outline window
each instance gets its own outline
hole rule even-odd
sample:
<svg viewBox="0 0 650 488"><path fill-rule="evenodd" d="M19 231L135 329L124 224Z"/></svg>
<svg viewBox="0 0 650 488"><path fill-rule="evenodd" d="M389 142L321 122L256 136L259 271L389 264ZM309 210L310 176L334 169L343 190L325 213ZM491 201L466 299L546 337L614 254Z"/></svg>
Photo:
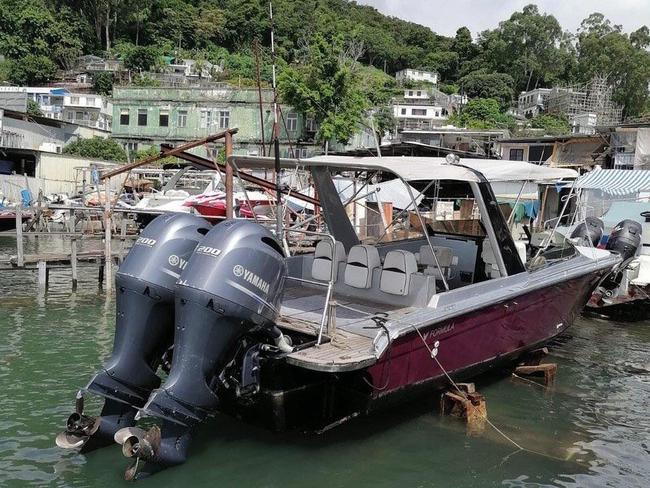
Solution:
<svg viewBox="0 0 650 488"><path fill-rule="evenodd" d="M93 97L87 97L86 100L87 105L92 106L96 105L95 104L95 98Z"/></svg>
<svg viewBox="0 0 650 488"><path fill-rule="evenodd" d="M72 121L74 117L74 113L72 112L67 112L66 117L68 121Z"/></svg>
<svg viewBox="0 0 650 488"><path fill-rule="evenodd" d="M186 110L179 110L177 116L177 124L179 128L185 128L187 125L187 119L188 111Z"/></svg>
<svg viewBox="0 0 650 488"><path fill-rule="evenodd" d="M212 126L212 112L208 110L202 109L200 115L200 128L204 129L209 128Z"/></svg>
<svg viewBox="0 0 650 488"><path fill-rule="evenodd" d="M427 114L427 110L425 109L419 109L413 108L411 112L412 115L417 116L426 116Z"/></svg>
<svg viewBox="0 0 650 488"><path fill-rule="evenodd" d="M400 110L401 115L406 115L407 111L407 109L405 108L401 108L401 112Z"/></svg>
<svg viewBox="0 0 650 488"><path fill-rule="evenodd" d="M129 109L121 109L120 112L120 125L124 125L128 126L130 121L129 120Z"/></svg>
<svg viewBox="0 0 650 488"><path fill-rule="evenodd" d="M440 112L438 111L435 112L435 117L440 117Z"/></svg>
<svg viewBox="0 0 650 488"><path fill-rule="evenodd" d="M408 96L411 97L413 96L413 91L408 91Z"/></svg>
<svg viewBox="0 0 650 488"><path fill-rule="evenodd" d="M162 127L168 127L169 121L169 111L167 110L160 110L159 115L159 126Z"/></svg>
<svg viewBox="0 0 650 488"><path fill-rule="evenodd" d="M124 144L125 151L126 150L132 153L133 153L137 152L138 148L138 143L136 142L128 142Z"/></svg>
<svg viewBox="0 0 650 488"><path fill-rule="evenodd" d="M219 114L219 126L222 130L229 127L229 120L230 112L228 111L220 111Z"/></svg>
<svg viewBox="0 0 650 488"><path fill-rule="evenodd" d="M416 94L419 98L421 95L421 91L417 91Z"/></svg>
<svg viewBox="0 0 650 488"><path fill-rule="evenodd" d="M147 109L138 109L138 126L146 126L147 124Z"/></svg>
<svg viewBox="0 0 650 488"><path fill-rule="evenodd" d="M70 103L74 105L78 105L79 103L79 97L77 96L72 96L71 99Z"/></svg>
<svg viewBox="0 0 650 488"><path fill-rule="evenodd" d="M83 118L84 113L80 111L76 111L78 112L75 112L75 119L78 120L83 120L84 116Z"/></svg>
<svg viewBox="0 0 650 488"><path fill-rule="evenodd" d="M509 159L515 161L523 161L523 152L524 152L522 148L511 148L509 154Z"/></svg>
<svg viewBox="0 0 650 488"><path fill-rule="evenodd" d="M312 118L307 118L305 122L306 130L309 132L315 132L319 129L318 128L316 121Z"/></svg>
<svg viewBox="0 0 650 488"><path fill-rule="evenodd" d="M298 114L294 112L291 112L287 114L287 131L291 132L295 132L297 130L298 120Z"/></svg>

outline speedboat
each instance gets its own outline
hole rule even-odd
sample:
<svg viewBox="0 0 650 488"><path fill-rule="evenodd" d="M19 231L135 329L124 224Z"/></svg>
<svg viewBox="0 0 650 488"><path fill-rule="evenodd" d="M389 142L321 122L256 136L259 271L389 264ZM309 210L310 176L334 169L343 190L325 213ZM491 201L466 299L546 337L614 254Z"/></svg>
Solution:
<svg viewBox="0 0 650 488"><path fill-rule="evenodd" d="M322 231L299 230L319 240L310 254L287 255L281 236L297 229L270 229L248 220L227 220L214 226L196 215L161 215L144 229L116 274L117 305L113 355L77 396L76 406L56 444L85 452L117 442L131 462L124 476L136 480L185 461L193 434L209 416L221 413L269 425L273 429L325 430L361 415L450 386L450 381L460 381L514 362L566 331L603 277L622 260L617 252L566 243L548 255L541 248L531 260L518 251L489 181L532 179L541 168L521 162L460 160L453 163L441 158L350 158L325 156L306 160L281 160L282 168L309 172L318 195L325 227ZM411 203L387 218L384 235L367 240L350 218L350 207L368 184L401 183ZM239 169L273 169L273 158L233 156ZM334 183L335 175L353 175L358 183L355 193L342 201ZM82 400L87 392L105 398L100 415L85 414ZM423 211L444 202L463 202L464 213L447 215Z"/></svg>
<svg viewBox="0 0 650 488"><path fill-rule="evenodd" d="M598 168L576 180L576 208L570 225L560 229L562 233L575 239L588 235L593 244L608 249L616 249L624 259L597 287L587 305L586 312L618 319L633 321L647 319L650 315L650 195L650 170L608 170Z"/></svg>

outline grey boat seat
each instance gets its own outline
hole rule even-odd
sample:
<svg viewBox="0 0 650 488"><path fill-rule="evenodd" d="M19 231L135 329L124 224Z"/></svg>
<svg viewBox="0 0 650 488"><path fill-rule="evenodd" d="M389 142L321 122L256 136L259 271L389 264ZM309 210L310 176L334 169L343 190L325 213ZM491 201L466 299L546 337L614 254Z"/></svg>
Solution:
<svg viewBox="0 0 650 488"><path fill-rule="evenodd" d="M351 248L348 256L344 274L344 281L346 285L356 288L367 289L372 287L372 280L374 271L381 266L381 262L379 253L376 247L369 245L356 245Z"/></svg>
<svg viewBox="0 0 650 488"><path fill-rule="evenodd" d="M320 240L316 246L311 271L312 278L319 281L330 281L330 279L336 282L338 278L339 263L346 261L346 253L343 245L340 241L335 241L334 246L330 240Z"/></svg>
<svg viewBox="0 0 650 488"><path fill-rule="evenodd" d="M419 256L419 262L423 269L423 273L427 275L432 275L439 279L442 279L441 272L444 273L445 278L449 278L454 259L453 250L448 247L434 246L433 250L434 250L440 269L439 269L433 254L429 245L424 245L420 247Z"/></svg>
<svg viewBox="0 0 650 488"><path fill-rule="evenodd" d="M380 279L380 291L394 295L400 295L404 296L409 294L409 288L411 281L412 275L418 271L418 265L414 254L408 251L402 250L394 250L387 253L385 257Z"/></svg>

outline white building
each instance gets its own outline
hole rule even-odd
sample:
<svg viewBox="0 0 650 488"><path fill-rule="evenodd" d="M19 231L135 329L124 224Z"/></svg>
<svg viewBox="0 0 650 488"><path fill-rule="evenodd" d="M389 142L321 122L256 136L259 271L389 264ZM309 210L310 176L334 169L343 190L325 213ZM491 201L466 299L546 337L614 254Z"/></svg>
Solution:
<svg viewBox="0 0 650 488"><path fill-rule="evenodd" d="M402 83L405 81L423 81L428 82L433 84L437 84L439 76L437 72L433 71L427 71L407 68L396 72L395 77L398 82Z"/></svg>
<svg viewBox="0 0 650 488"><path fill-rule="evenodd" d="M43 87L28 87L0 86L0 108L4 108L23 112L27 112L27 101L34 101L38 103L42 116L50 119L59 120L103 130L111 131L112 105L109 99L97 94L79 93L72 93L68 90L63 88Z"/></svg>
<svg viewBox="0 0 650 488"><path fill-rule="evenodd" d="M551 89L545 88L539 88L525 92L521 92L518 98L517 114L522 117L532 118L545 110L547 101L551 92Z"/></svg>
<svg viewBox="0 0 650 488"><path fill-rule="evenodd" d="M64 96L63 103L63 112L64 120L68 122L83 125L94 127L103 130L111 130L112 112L112 103L106 98L96 94L78 93L68 93Z"/></svg>
<svg viewBox="0 0 650 488"><path fill-rule="evenodd" d="M397 122L398 129L402 130L407 129L419 129L426 130L444 125L448 118L448 111L446 105L439 100L432 98L427 90L417 89L406 89L402 98L393 100L393 115Z"/></svg>

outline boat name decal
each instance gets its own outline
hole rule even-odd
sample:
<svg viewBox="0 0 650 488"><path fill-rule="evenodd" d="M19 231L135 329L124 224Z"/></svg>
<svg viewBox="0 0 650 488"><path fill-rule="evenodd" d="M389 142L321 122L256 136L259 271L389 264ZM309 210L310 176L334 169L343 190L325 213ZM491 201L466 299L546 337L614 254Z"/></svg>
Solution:
<svg viewBox="0 0 650 488"><path fill-rule="evenodd" d="M174 254L173 254L168 257L168 262L172 267L176 267L182 270L186 267L188 261Z"/></svg>
<svg viewBox="0 0 650 488"><path fill-rule="evenodd" d="M425 341L431 338L436 337L440 335L445 333L450 332L455 329L455 324L452 323L432 330L424 334Z"/></svg>
<svg viewBox="0 0 650 488"><path fill-rule="evenodd" d="M137 240L136 239L135 245L142 245L150 247L152 247L158 242L154 239L149 238L140 236Z"/></svg>
<svg viewBox="0 0 650 488"><path fill-rule="evenodd" d="M213 247L202 245L198 246L195 252L198 253L208 255L213 257L217 257L221 254L221 250Z"/></svg>
<svg viewBox="0 0 650 488"><path fill-rule="evenodd" d="M251 284L266 294L268 294L270 287L269 283L264 280L254 273L240 265L235 265L233 268L233 273L235 276L243 278L243 280Z"/></svg>

